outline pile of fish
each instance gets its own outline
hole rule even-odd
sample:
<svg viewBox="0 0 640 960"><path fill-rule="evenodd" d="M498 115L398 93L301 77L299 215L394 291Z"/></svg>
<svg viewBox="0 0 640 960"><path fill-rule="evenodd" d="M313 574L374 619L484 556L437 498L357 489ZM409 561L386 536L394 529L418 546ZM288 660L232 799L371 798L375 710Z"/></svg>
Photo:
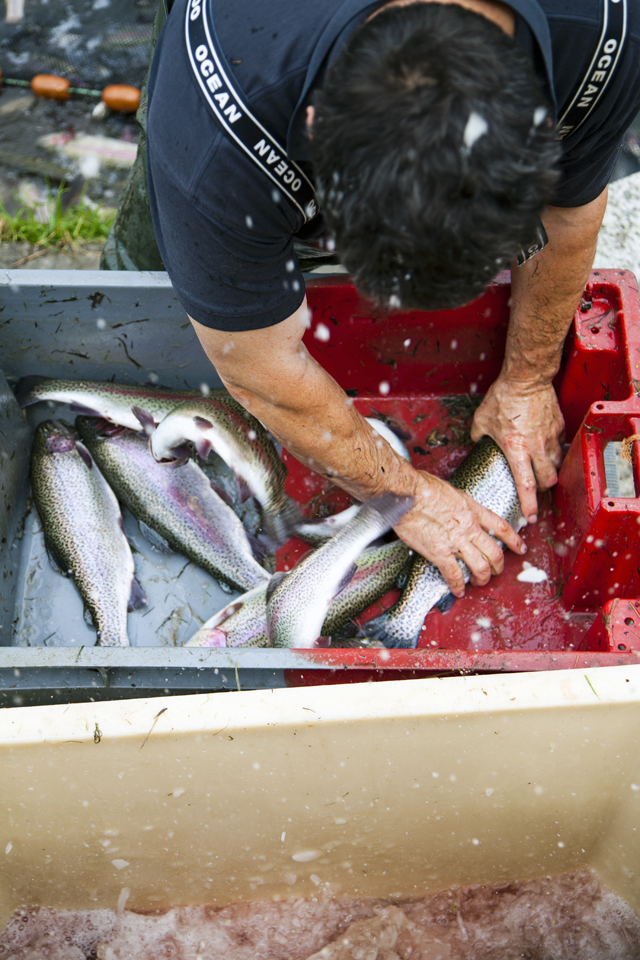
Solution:
<svg viewBox="0 0 640 960"><path fill-rule="evenodd" d="M103 646L128 646L127 612L146 605L145 589L136 581L132 554L124 531L120 505L127 506L138 522L141 531L157 550L177 550L227 587L245 592L206 623L187 644L195 646L255 646L310 647L353 632L352 619L398 583L412 553L402 542L378 543L411 505L411 498L389 494L324 521L302 521L298 507L285 492L286 469L264 427L223 390L203 394L148 387L26 377L15 386L16 398L23 407L43 401L66 403L78 413L74 426L59 420L44 420L36 429L31 462L31 481L34 501L41 519L46 547L54 567L74 580ZM250 536L231 506L227 491L216 489L191 454L195 451L204 460L213 449L234 472L240 501L254 496L260 507L263 541ZM294 533L317 546L291 572L272 575L264 566L268 552L284 542ZM384 431L384 426L370 421L376 429Z"/></svg>

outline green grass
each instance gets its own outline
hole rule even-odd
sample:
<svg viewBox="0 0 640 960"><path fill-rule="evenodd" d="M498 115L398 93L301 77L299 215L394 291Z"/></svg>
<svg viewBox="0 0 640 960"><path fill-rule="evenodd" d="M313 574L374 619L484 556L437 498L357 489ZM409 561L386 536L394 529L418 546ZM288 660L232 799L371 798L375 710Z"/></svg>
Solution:
<svg viewBox="0 0 640 960"><path fill-rule="evenodd" d="M69 247L76 248L83 243L104 241L115 218L115 211L107 209L92 209L84 204L81 199L78 204L71 205L64 213L61 208L62 192L54 198L50 197L51 209L47 220L43 222L36 218L36 209L25 204L18 207L13 215L8 212L4 205L0 200L0 241L11 242L24 242L43 248L56 247L60 248Z"/></svg>

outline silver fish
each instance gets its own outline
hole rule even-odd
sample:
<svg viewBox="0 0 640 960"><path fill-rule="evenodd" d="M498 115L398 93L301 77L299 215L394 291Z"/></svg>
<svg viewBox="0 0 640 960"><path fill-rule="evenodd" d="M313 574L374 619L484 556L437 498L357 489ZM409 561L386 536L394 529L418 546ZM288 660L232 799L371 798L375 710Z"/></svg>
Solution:
<svg viewBox="0 0 640 960"><path fill-rule="evenodd" d="M370 425L381 437L385 439L398 455L410 462L410 456L405 445L395 432L385 423L380 419L366 417L365 419Z"/></svg>
<svg viewBox="0 0 640 960"><path fill-rule="evenodd" d="M197 399L203 395L198 391L177 391L159 387L117 384L113 383L81 380L76 381L51 379L37 376L28 376L20 379L14 387L14 393L21 408L46 400L70 404L72 410L91 416L99 416L133 430L140 430L140 422L132 412L132 407L136 406L144 409L156 423L163 419L171 410L188 399Z"/></svg>
<svg viewBox="0 0 640 960"><path fill-rule="evenodd" d="M128 507L142 526L143 533L148 526L173 548L207 571L210 575L236 589L246 590L269 580L270 575L255 559L244 527L233 511L215 492L209 480L197 464L190 460L175 469L156 463L146 440L123 428L106 426L106 435L99 422L85 417L77 417L76 427L88 449L120 501Z"/></svg>
<svg viewBox="0 0 640 960"><path fill-rule="evenodd" d="M419 555L413 562L405 588L399 601L383 615L364 624L360 634L381 641L388 647L415 648L426 616L432 608L444 602L450 595L448 584L437 567ZM484 436L474 447L449 480L454 487L464 491L481 504L509 522L517 530L523 522L516 486L507 459L492 438ZM459 561L463 571L465 583L470 580L470 572L463 562Z"/></svg>
<svg viewBox="0 0 640 960"><path fill-rule="evenodd" d="M337 637L339 631L354 618L393 587L407 564L412 551L401 541L397 541L365 550L355 562L356 572L348 584L331 602L322 629L322 636ZM204 647L265 647L270 645L266 629L267 601L267 588L263 584L233 601L206 622L188 642L185 646Z"/></svg>
<svg viewBox="0 0 640 960"><path fill-rule="evenodd" d="M320 545L339 531L355 516L360 508L361 504L354 505L330 517L320 520L304 520L297 525L294 532L297 537L313 545ZM366 421L383 439L387 441L397 454L410 462L410 456L405 445L387 424L376 418L366 417Z"/></svg>
<svg viewBox="0 0 640 960"><path fill-rule="evenodd" d="M52 560L59 569L72 577L96 626L98 643L104 646L128 646L127 611L145 605L146 598L134 575L134 564L116 497L86 449L67 425L56 421L43 421L36 430L31 459L31 483L35 503L42 522L46 545Z"/></svg>
<svg viewBox="0 0 640 960"><path fill-rule="evenodd" d="M339 532L358 514L361 507L359 502L338 513L324 519L318 519L304 520L297 524L294 531L295 536L315 546L319 546Z"/></svg>
<svg viewBox="0 0 640 960"><path fill-rule="evenodd" d="M264 647L270 646L266 631L266 604L267 584L261 584L234 600L207 621L190 639L185 645L189 647Z"/></svg>
<svg viewBox="0 0 640 960"><path fill-rule="evenodd" d="M230 398L202 399L198 402L188 401L168 414L151 434L150 442L153 455L157 461L169 461L183 458L188 455L192 444L204 460L212 449L229 465L236 475L242 498L254 495L260 505L265 533L272 543L281 544L289 537L300 516L298 507L285 493L286 468L261 423ZM141 421L145 420L143 411L138 411ZM150 432L153 425L148 423Z"/></svg>
<svg viewBox="0 0 640 960"><path fill-rule="evenodd" d="M332 600L354 577L357 559L369 543L385 533L400 519L413 503L413 498L389 493L362 506L357 515L343 530L326 543L302 559L289 574L275 574L270 584L267 605L267 632L274 647L313 647L320 634Z"/></svg>

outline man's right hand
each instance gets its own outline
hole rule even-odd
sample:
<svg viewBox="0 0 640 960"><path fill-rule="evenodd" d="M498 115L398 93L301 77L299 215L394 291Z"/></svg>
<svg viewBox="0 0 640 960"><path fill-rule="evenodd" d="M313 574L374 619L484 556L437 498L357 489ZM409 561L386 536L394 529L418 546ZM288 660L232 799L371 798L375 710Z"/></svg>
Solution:
<svg viewBox="0 0 640 960"><path fill-rule="evenodd" d="M467 494L453 487L448 483L423 471L416 471L416 485L413 494L417 502L395 527L398 536L412 548L438 567L455 597L463 597L465 590L463 574L458 560L463 560L471 572L471 583L476 586L486 586L492 574L500 574L504 566L504 552L494 537L520 555L526 552L526 547L520 537L506 521L477 502Z"/></svg>

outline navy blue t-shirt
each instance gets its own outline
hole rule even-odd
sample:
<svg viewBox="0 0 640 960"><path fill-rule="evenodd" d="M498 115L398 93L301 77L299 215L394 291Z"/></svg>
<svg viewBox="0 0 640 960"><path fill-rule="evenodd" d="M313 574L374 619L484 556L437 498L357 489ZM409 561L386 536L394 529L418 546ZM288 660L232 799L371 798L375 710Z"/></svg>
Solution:
<svg viewBox="0 0 640 960"><path fill-rule="evenodd" d="M304 282L293 248L293 237L303 229L302 217L275 189L272 182L221 129L204 102L187 57L184 26L187 0L176 0L155 50L149 85L148 140L149 197L156 236L162 257L182 306L199 323L220 330L249 330L275 325L294 313L304 298ZM303 164L309 161L305 111L330 62L356 27L387 0L214 0L214 18L222 50L255 114L278 141L286 145L289 158ZM640 0L629 0L629 21L625 45L616 72L590 117L574 136L562 142L561 179L554 202L558 206L580 206L598 197L610 179L624 132L640 108ZM530 59L555 115L559 117L588 69L601 33L602 0L507 0L517 19L514 39Z"/></svg>

